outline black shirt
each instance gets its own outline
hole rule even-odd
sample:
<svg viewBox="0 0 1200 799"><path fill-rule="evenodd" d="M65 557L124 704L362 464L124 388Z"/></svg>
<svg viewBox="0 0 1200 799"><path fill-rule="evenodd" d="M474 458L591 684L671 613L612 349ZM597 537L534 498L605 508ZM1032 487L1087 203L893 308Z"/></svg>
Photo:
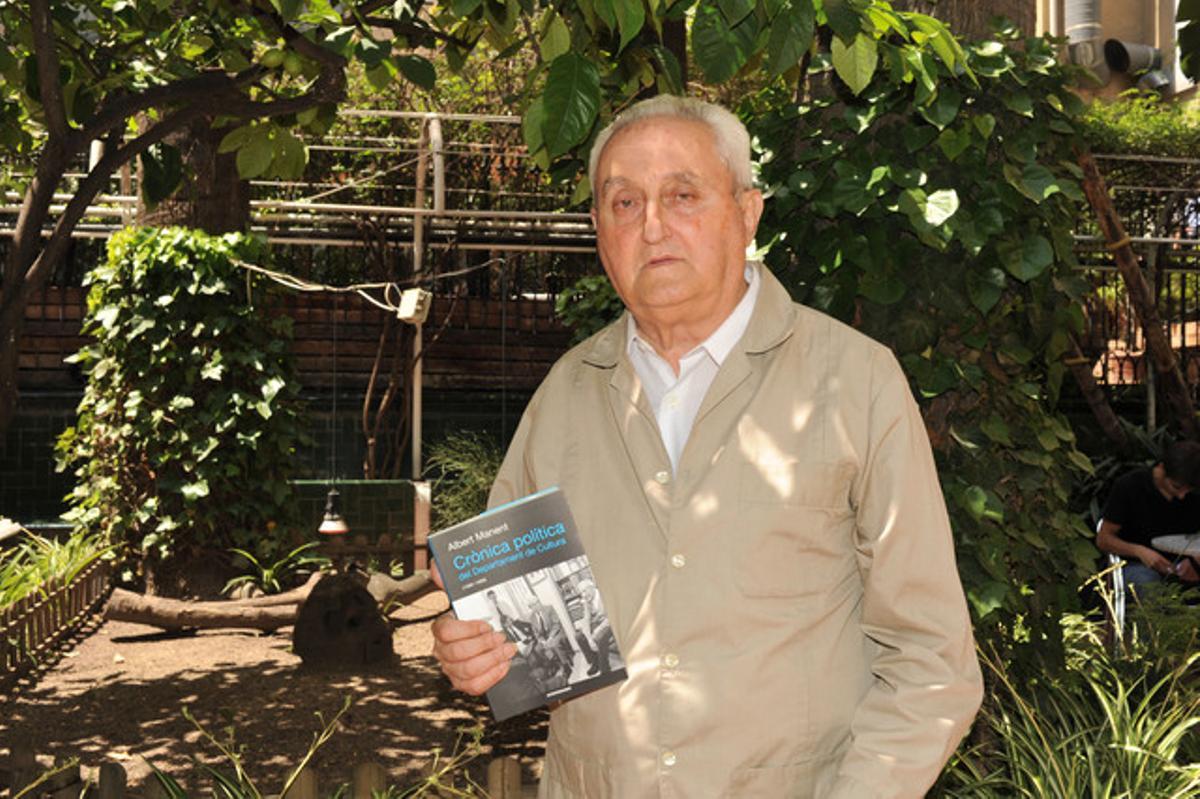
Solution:
<svg viewBox="0 0 1200 799"><path fill-rule="evenodd" d="M1155 487L1151 468L1140 468L1119 478L1114 485L1103 510L1102 519L1121 526L1117 536L1128 542L1149 546L1153 537L1171 534L1193 534L1200 530L1200 492L1194 491L1179 500L1168 500Z"/></svg>

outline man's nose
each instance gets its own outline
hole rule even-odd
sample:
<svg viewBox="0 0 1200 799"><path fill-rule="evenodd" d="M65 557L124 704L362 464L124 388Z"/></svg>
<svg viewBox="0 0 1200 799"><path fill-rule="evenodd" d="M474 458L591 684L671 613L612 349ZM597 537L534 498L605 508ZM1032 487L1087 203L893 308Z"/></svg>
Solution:
<svg viewBox="0 0 1200 799"><path fill-rule="evenodd" d="M643 237L646 242L653 243L660 241L668 236L668 231L666 221L664 217L662 205L657 200L648 200L645 206L643 222Z"/></svg>

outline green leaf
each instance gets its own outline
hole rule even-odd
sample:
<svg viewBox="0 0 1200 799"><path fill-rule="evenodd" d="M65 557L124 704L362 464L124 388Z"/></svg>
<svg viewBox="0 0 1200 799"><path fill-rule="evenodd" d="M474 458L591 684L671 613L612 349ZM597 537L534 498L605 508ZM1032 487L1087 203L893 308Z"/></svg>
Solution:
<svg viewBox="0 0 1200 799"><path fill-rule="evenodd" d="M418 55L404 54L395 57L394 62L401 73L407 80L425 90L431 91L436 83L436 70L430 61Z"/></svg>
<svg viewBox="0 0 1200 799"><path fill-rule="evenodd" d="M1049 242L1042 235L1034 234L1016 240L1008 239L997 243L997 251L1007 271L1021 281L1027 281L1037 277L1053 262L1053 251Z"/></svg>
<svg viewBox="0 0 1200 799"><path fill-rule="evenodd" d="M208 496L210 491L209 483L203 478L194 482L186 484L182 487L181 492L185 499L189 501L194 501Z"/></svg>
<svg viewBox="0 0 1200 799"><path fill-rule="evenodd" d="M247 124L233 129L224 136L218 146L218 152L222 154L232 152L239 149L249 142L253 135L255 126L251 124Z"/></svg>
<svg viewBox="0 0 1200 799"><path fill-rule="evenodd" d="M856 37L862 29L862 21L860 15L863 9L869 4L856 2L852 0L824 0L824 9L828 24L837 37L845 41L849 41Z"/></svg>
<svg viewBox="0 0 1200 799"><path fill-rule="evenodd" d="M808 0L793 0L787 2L771 22L771 30L767 45L767 63L770 74L777 76L797 65L812 45L815 21L812 3Z"/></svg>
<svg viewBox="0 0 1200 799"><path fill-rule="evenodd" d="M528 106L522 120L522 130L523 138L529 153L533 154L543 149L544 141L542 130L546 120L543 101L542 97L537 97Z"/></svg>
<svg viewBox="0 0 1200 799"><path fill-rule="evenodd" d="M982 137L986 140L990 138L994 130L996 123L995 117L987 112L973 117L972 122Z"/></svg>
<svg viewBox="0 0 1200 799"><path fill-rule="evenodd" d="M590 131L598 113L600 101L600 86L599 71L593 63L576 53L566 53L551 63L543 96L545 115L542 131L545 144L551 158L556 158L584 140Z"/></svg>
<svg viewBox="0 0 1200 799"><path fill-rule="evenodd" d="M1057 437L1052 430L1043 428L1037 431L1036 438L1043 449L1047 451L1054 451L1059 448L1060 443Z"/></svg>
<svg viewBox="0 0 1200 799"><path fill-rule="evenodd" d="M987 502L987 495L984 489L977 485L971 485L963 492L962 503L964 507L977 521L983 519L986 510Z"/></svg>
<svg viewBox="0 0 1200 799"><path fill-rule="evenodd" d="M645 12L641 0L623 0L616 5L620 35L619 52L623 51L628 43L634 39L643 28L645 20Z"/></svg>
<svg viewBox="0 0 1200 799"><path fill-rule="evenodd" d="M385 61L365 70L365 75L372 88L378 91L382 91L388 87L397 70L395 66Z"/></svg>
<svg viewBox="0 0 1200 799"><path fill-rule="evenodd" d="M556 58L570 51L570 32L565 22L560 15L551 11L549 23L539 45L542 60L547 63L551 62Z"/></svg>
<svg viewBox="0 0 1200 799"><path fill-rule="evenodd" d="M296 18L303 4L303 0L270 0L276 10L285 21L291 21Z"/></svg>
<svg viewBox="0 0 1200 799"><path fill-rule="evenodd" d="M1032 118L1033 116L1033 104L1029 95L1023 91L1008 95L1005 95L1003 101L1005 106L1014 112L1021 115Z"/></svg>
<svg viewBox="0 0 1200 799"><path fill-rule="evenodd" d="M940 226L956 213L959 207L957 192L953 189L942 189L934 192L928 196L924 210L925 221L932 226Z"/></svg>
<svg viewBox="0 0 1200 799"><path fill-rule="evenodd" d="M273 170L283 180L295 180L303 177L307 160L306 150L303 144L298 138L288 131L280 129L275 139L275 155L273 163Z"/></svg>
<svg viewBox="0 0 1200 799"><path fill-rule="evenodd" d="M987 314L998 302L1006 286L1006 278L1004 273L1001 269L994 267L989 267L979 271L972 270L967 273L966 278L968 296L973 305L983 314Z"/></svg>
<svg viewBox="0 0 1200 799"><path fill-rule="evenodd" d="M143 168L143 177L141 187L142 195L148 205L153 206L170 196L178 186L183 177L182 157L177 148L165 144L157 144L140 154L140 162Z"/></svg>
<svg viewBox="0 0 1200 799"><path fill-rule="evenodd" d="M261 386L261 391L264 399L268 401L272 401L287 383L281 377L273 377Z"/></svg>
<svg viewBox="0 0 1200 799"><path fill-rule="evenodd" d="M876 40L867 34L859 33L848 47L836 36L831 43L832 62L837 75L845 82L853 94L858 95L870 84L878 63L878 50Z"/></svg>
<svg viewBox="0 0 1200 799"><path fill-rule="evenodd" d="M273 161L275 153L271 136L272 126L264 124L255 126L253 133L248 142L238 151L236 160L239 176L243 179L251 179L264 174Z"/></svg>
<svg viewBox="0 0 1200 799"><path fill-rule="evenodd" d="M1013 445L1010 435L1010 431L1008 426L998 414L993 413L980 424L981 431L993 441L1008 446Z"/></svg>
<svg viewBox="0 0 1200 799"><path fill-rule="evenodd" d="M940 130L946 127L955 119L961 106L962 99L961 94L950 85L944 85L939 88L937 95L929 105L921 106L919 110L923 117Z"/></svg>
<svg viewBox="0 0 1200 799"><path fill-rule="evenodd" d="M968 588L967 594L975 610L976 618L983 619L994 611L1002 607L1009 589L1007 584L996 581L988 582L977 588Z"/></svg>
<svg viewBox="0 0 1200 799"><path fill-rule="evenodd" d="M734 76L745 64L754 50L758 31L754 15L747 16L734 26L730 26L714 0L702 0L695 13L695 19L692 29L692 48L693 56L710 83L721 83Z"/></svg>
<svg viewBox="0 0 1200 799"><path fill-rule="evenodd" d="M972 136L969 129L963 127L958 129L947 128L940 133L937 139L938 146L950 161L954 161L971 146Z"/></svg>
<svg viewBox="0 0 1200 799"><path fill-rule="evenodd" d="M449 4L449 8L456 17L467 17L474 13L481 5L484 0L450 0Z"/></svg>
<svg viewBox="0 0 1200 799"><path fill-rule="evenodd" d="M873 302L883 305L891 305L903 298L906 290L906 283L899 277L883 269L874 269L863 274L859 282L859 293Z"/></svg>

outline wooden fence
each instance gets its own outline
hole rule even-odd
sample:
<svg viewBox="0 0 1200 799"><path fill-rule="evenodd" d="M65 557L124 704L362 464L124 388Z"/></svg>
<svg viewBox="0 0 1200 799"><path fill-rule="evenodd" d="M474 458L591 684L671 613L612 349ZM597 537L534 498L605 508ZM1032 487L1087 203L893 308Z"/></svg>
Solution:
<svg viewBox="0 0 1200 799"><path fill-rule="evenodd" d="M91 613L98 608L110 589L110 565L98 559L69 581L62 579L53 579L44 584L39 590L0 612L0 692L6 691L22 676L35 667L54 645L73 630Z"/></svg>
<svg viewBox="0 0 1200 799"><path fill-rule="evenodd" d="M93 781L85 781L78 762L70 762L47 770L39 767L32 751L25 746L13 746L7 767L0 769L0 788L9 787L8 796L22 795L22 799L115 799L129 799L134 795L127 791L127 773L119 763L108 761L101 765ZM488 765L485 790L485 799L532 799L536 794L536 786L522 784L519 761L510 756L493 759ZM371 799L388 794L390 780L386 769L376 763L363 763L354 768L350 790L341 795L348 799ZM286 799L315 799L334 795L336 786L322 785L315 769L306 766L286 793ZM147 779L139 796L143 799L164 799L168 795L156 778ZM445 796L435 789L430 791L429 796Z"/></svg>

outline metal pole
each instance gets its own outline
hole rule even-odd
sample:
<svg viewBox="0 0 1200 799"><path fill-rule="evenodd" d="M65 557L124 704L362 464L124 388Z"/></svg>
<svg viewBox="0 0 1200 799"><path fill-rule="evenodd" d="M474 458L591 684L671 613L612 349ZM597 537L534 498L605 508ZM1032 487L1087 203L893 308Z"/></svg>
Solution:
<svg viewBox="0 0 1200 799"><path fill-rule="evenodd" d="M413 346L413 365L411 375L411 443L412 460L411 467L411 480L420 480L422 473L422 422L423 332L421 323L414 324ZM427 169L425 148L428 142L428 132L425 120L422 120L419 140L414 206L420 209L425 207L426 199L425 185ZM425 216L418 213L413 220L413 278L418 281L423 271L424 239Z"/></svg>

